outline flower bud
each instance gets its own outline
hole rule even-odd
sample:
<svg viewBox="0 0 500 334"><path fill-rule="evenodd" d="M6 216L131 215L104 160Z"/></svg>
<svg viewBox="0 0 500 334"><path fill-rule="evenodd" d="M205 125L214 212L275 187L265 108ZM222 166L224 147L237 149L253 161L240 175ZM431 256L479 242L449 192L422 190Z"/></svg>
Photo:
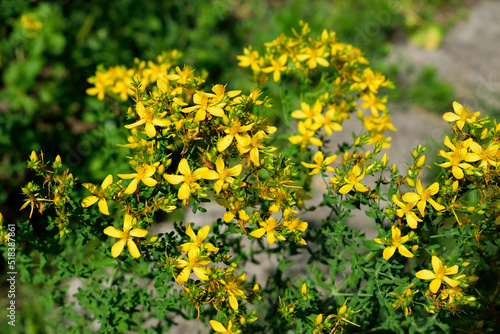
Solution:
<svg viewBox="0 0 500 334"><path fill-rule="evenodd" d="M33 150L30 156L30 161L33 162L39 161L38 160L35 150L34 152Z"/></svg>
<svg viewBox="0 0 500 334"><path fill-rule="evenodd" d="M424 155L422 155L416 162L416 166L420 168L421 167L424 165L426 156Z"/></svg>
<svg viewBox="0 0 500 334"><path fill-rule="evenodd" d="M381 161L382 166L385 167L387 164L387 153L385 153L382 158Z"/></svg>

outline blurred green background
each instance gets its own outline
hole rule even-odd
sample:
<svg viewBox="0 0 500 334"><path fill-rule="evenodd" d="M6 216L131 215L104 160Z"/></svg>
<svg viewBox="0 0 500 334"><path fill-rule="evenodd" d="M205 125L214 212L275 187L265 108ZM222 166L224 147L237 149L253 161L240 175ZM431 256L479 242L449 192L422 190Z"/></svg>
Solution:
<svg viewBox="0 0 500 334"><path fill-rule="evenodd" d="M67 0L53 1L1 0L0 5L0 71L2 80L0 87L0 210L7 222L21 222L27 219L29 211L18 212L23 200L19 190L32 176L26 172L26 162L32 150L43 150L47 160L53 161L58 153L67 167L84 182L101 183L110 168L125 170L115 158L126 133L122 119L115 117L126 109L128 103L119 103L113 100L101 101L84 93L90 86L86 79L93 76L98 66L133 65L133 59L150 60L167 50L177 49L184 54L183 62L197 69L208 70L207 86L217 83L228 84L228 89L249 90L253 85L245 69L238 69L236 57L246 46L253 45L258 49L282 33L289 34L301 19L309 23L314 33L320 34L323 29L336 31L339 40L361 48L374 67L396 82L396 90L390 98L411 104L418 104L440 113L448 108L453 97L453 88L441 80L434 69L426 69L410 76L408 69L388 64L385 58L395 43L410 40L420 47L431 49L438 46L444 33L457 22L465 18L468 13L460 7L464 0L432 0L410 1L378 0L327 0L310 1L294 0L266 1L262 0L168 1L147 0L99 1ZM47 309L36 306L19 321L26 325L41 322ZM27 299L37 295L33 290L24 292ZM35 214L31 224L36 227L38 218ZM4 273L5 265L2 257L0 265Z"/></svg>

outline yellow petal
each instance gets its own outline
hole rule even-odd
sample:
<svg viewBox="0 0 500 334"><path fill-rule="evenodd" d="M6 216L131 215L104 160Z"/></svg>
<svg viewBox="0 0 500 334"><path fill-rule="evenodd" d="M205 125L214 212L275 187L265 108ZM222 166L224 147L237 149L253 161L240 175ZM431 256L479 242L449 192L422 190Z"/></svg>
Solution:
<svg viewBox="0 0 500 334"><path fill-rule="evenodd" d="M352 190L353 186L352 184L347 184L343 186L339 189L339 193L342 194L346 194L350 192Z"/></svg>
<svg viewBox="0 0 500 334"><path fill-rule="evenodd" d="M129 174L118 174L118 178L119 177L123 179L130 179L135 178L139 175L136 173L131 173Z"/></svg>
<svg viewBox="0 0 500 334"><path fill-rule="evenodd" d="M193 271L198 278L202 280L208 280L209 278L206 274L206 269L204 268L199 267L195 267L194 266Z"/></svg>
<svg viewBox="0 0 500 334"><path fill-rule="evenodd" d="M97 194L98 193L98 189L97 188L94 184L88 183L83 183L83 186L87 189L93 194Z"/></svg>
<svg viewBox="0 0 500 334"><path fill-rule="evenodd" d="M453 122L458 120L461 118L457 114L449 112L448 112L443 115L443 119L449 122Z"/></svg>
<svg viewBox="0 0 500 334"><path fill-rule="evenodd" d="M129 214L125 214L124 221L123 230L126 234L127 233L132 229L133 225L135 225L136 219L130 215Z"/></svg>
<svg viewBox="0 0 500 334"><path fill-rule="evenodd" d="M250 233L250 235L256 238L261 238L266 232L267 231L263 228L260 228Z"/></svg>
<svg viewBox="0 0 500 334"><path fill-rule="evenodd" d="M178 169L179 173L183 174L183 175L187 176L191 175L191 171L188 163L186 158L184 158L179 162Z"/></svg>
<svg viewBox="0 0 500 334"><path fill-rule="evenodd" d="M273 232L267 232L267 240L270 245L274 244L274 243L276 239L276 238Z"/></svg>
<svg viewBox="0 0 500 334"><path fill-rule="evenodd" d="M112 246L111 253L114 258L118 257L121 253L126 243L126 239L121 239Z"/></svg>
<svg viewBox="0 0 500 334"><path fill-rule="evenodd" d="M178 175L173 175L163 174L164 179L168 182L173 185L176 185L184 181L185 177L186 176Z"/></svg>
<svg viewBox="0 0 500 334"><path fill-rule="evenodd" d="M141 120L135 122L131 124L125 125L124 127L128 129L132 129L133 128L141 125L146 123L146 120L145 119L141 119Z"/></svg>
<svg viewBox="0 0 500 334"><path fill-rule="evenodd" d="M458 273L458 265L455 265L451 267L446 269L445 271L445 275L454 275Z"/></svg>
<svg viewBox="0 0 500 334"><path fill-rule="evenodd" d="M127 239L127 244L129 252L134 258L138 258L142 255L141 254L136 244L131 238Z"/></svg>
<svg viewBox="0 0 500 334"><path fill-rule="evenodd" d="M209 113L215 116L219 117L223 117L225 115L223 109L219 107L210 107L208 110Z"/></svg>
<svg viewBox="0 0 500 334"><path fill-rule="evenodd" d="M416 277L421 279L430 280L428 279L433 279L437 276L434 273L429 270L421 270L415 274Z"/></svg>
<svg viewBox="0 0 500 334"><path fill-rule="evenodd" d="M184 200L189 198L191 194L190 186L188 184L184 183L183 183L180 188L178 194L178 198L182 200Z"/></svg>
<svg viewBox="0 0 500 334"><path fill-rule="evenodd" d="M400 244L398 247L397 247L400 254L408 258L411 258L415 256L404 246Z"/></svg>
<svg viewBox="0 0 500 334"><path fill-rule="evenodd" d="M200 173L200 177L207 180L214 180L219 179L220 175L216 171L206 168Z"/></svg>
<svg viewBox="0 0 500 334"><path fill-rule="evenodd" d="M393 225L391 228L391 235L393 240L398 239L400 238L401 234L401 230L395 226Z"/></svg>
<svg viewBox="0 0 500 334"><path fill-rule="evenodd" d="M135 192L136 191L139 179L138 178L134 178L136 179L133 179L124 192L126 194L131 194Z"/></svg>
<svg viewBox="0 0 500 334"><path fill-rule="evenodd" d="M198 233L198 241L200 241L200 242L206 239L208 235L210 228L210 226L206 226L202 228L201 228Z"/></svg>
<svg viewBox="0 0 500 334"><path fill-rule="evenodd" d="M141 238L146 236L148 234L148 230L144 229L134 228L136 229L132 229L129 233L129 235L133 237L137 237Z"/></svg>
<svg viewBox="0 0 500 334"><path fill-rule="evenodd" d="M420 195L419 195L416 193L410 192L412 193L405 193L402 198L403 200L404 201L408 203L416 202L420 200Z"/></svg>
<svg viewBox="0 0 500 334"><path fill-rule="evenodd" d="M155 137L156 135L156 130L154 125L150 122L146 122L145 130L146 134L149 138Z"/></svg>
<svg viewBox="0 0 500 334"><path fill-rule="evenodd" d="M186 282L189 278L190 273L190 269L187 267L185 267L177 277L177 280L182 282Z"/></svg>
<svg viewBox="0 0 500 334"><path fill-rule="evenodd" d="M435 273L437 273L441 270L442 266L443 266L441 261L438 257L434 256L432 256L432 266Z"/></svg>
<svg viewBox="0 0 500 334"><path fill-rule="evenodd" d="M396 246L391 246L385 249L384 249L383 253L383 257L386 261L387 260L392 257L396 250Z"/></svg>
<svg viewBox="0 0 500 334"><path fill-rule="evenodd" d="M232 142L234 138L235 137L231 135L227 135L221 139L217 142L217 148L219 152L221 152L228 148L229 146Z"/></svg>
<svg viewBox="0 0 500 334"><path fill-rule="evenodd" d="M89 196L85 198L84 197L81 204L83 208L88 207L96 203L99 199L97 196Z"/></svg>
<svg viewBox="0 0 500 334"><path fill-rule="evenodd" d="M104 180L101 186L101 189L104 190L108 188L112 183L113 182L113 178L111 174L107 176Z"/></svg>
<svg viewBox="0 0 500 334"><path fill-rule="evenodd" d="M237 310L238 310L238 302L236 297L232 295L231 295L227 298L229 299L229 303L232 309Z"/></svg>
<svg viewBox="0 0 500 334"><path fill-rule="evenodd" d="M210 320L210 323L213 329L217 332L225 333L227 331L225 327L219 322L218 321Z"/></svg>
<svg viewBox="0 0 500 334"><path fill-rule="evenodd" d="M358 182L357 181L354 186L356 190L361 191L359 192L364 192L368 191L368 188L362 184Z"/></svg>
<svg viewBox="0 0 500 334"><path fill-rule="evenodd" d="M234 210L230 210L232 211L228 211L224 214L223 218L225 223L226 222L227 223L232 221L235 216L235 214Z"/></svg>
<svg viewBox="0 0 500 334"><path fill-rule="evenodd" d="M124 234L123 231L119 230L112 226L110 226L104 229L104 234L105 234L112 237L120 239L122 238Z"/></svg>
<svg viewBox="0 0 500 334"><path fill-rule="evenodd" d="M146 118L147 117L146 112L146 110L142 101L139 101L136 106L136 111L140 118Z"/></svg>
<svg viewBox="0 0 500 334"><path fill-rule="evenodd" d="M191 225L192 224L188 224L188 225L186 229L186 235L193 241L197 240L196 239L196 236L193 231Z"/></svg>
<svg viewBox="0 0 500 334"><path fill-rule="evenodd" d="M436 293L439 289L442 283L441 279L435 278L430 284L430 288L431 292Z"/></svg>
<svg viewBox="0 0 500 334"><path fill-rule="evenodd" d="M101 197L98 204L100 212L106 215L109 215L109 212L106 200L102 198Z"/></svg>
<svg viewBox="0 0 500 334"><path fill-rule="evenodd" d="M438 203L432 199L429 198L428 201L434 208L435 209L439 211L444 210L445 208L444 206Z"/></svg>
<svg viewBox="0 0 500 334"><path fill-rule="evenodd" d="M447 284L453 287L455 287L459 285L461 283L457 280L451 279L445 276L444 275L443 279Z"/></svg>
<svg viewBox="0 0 500 334"><path fill-rule="evenodd" d="M240 164L228 169L227 170L227 174L230 176L239 176L241 173L242 169L242 165Z"/></svg>
<svg viewBox="0 0 500 334"><path fill-rule="evenodd" d="M157 182L155 179L148 177L147 178L143 178L142 181L145 184L150 187L152 187L156 186Z"/></svg>

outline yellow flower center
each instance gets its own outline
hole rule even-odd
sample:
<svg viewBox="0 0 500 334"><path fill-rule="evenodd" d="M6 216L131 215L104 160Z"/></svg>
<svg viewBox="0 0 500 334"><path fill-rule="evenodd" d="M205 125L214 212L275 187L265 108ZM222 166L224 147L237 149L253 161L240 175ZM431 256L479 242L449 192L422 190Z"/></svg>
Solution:
<svg viewBox="0 0 500 334"><path fill-rule="evenodd" d="M436 272L436 278L438 279L442 279L445 275L446 268L447 267L443 266Z"/></svg>

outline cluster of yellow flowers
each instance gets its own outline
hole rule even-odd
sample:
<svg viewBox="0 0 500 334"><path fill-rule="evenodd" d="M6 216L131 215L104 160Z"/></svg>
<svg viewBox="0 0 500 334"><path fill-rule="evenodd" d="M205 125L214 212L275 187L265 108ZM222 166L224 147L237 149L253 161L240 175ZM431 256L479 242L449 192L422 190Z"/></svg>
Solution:
<svg viewBox="0 0 500 334"><path fill-rule="evenodd" d="M369 134L370 144L382 143L384 147L389 147L391 138L384 135L387 130L396 131L391 123L386 106L387 97L378 97L380 87L392 87L392 83L380 73L373 71L368 65L368 60L362 56L361 50L348 44L338 42L335 33L325 30L317 40L310 37L311 30L307 23L302 23L302 28L300 32L293 31L295 37L289 37L283 34L275 40L265 44L266 50L265 54L261 56L258 51L248 48L244 49L244 54L237 57L239 61L239 66L252 68L256 83L263 84L268 80L268 76L272 73L274 82L282 81L283 75L295 76L300 78L311 87L313 80L319 81L318 86L323 84L327 87L326 92L310 103L302 102L301 109L292 112L291 116L299 121L297 127L299 134L289 138L290 143L301 146L301 151L305 151L308 145L322 146L324 134L331 136L334 131L342 131L343 120L349 120L352 113L357 111L358 118L362 121ZM358 103L362 109L369 111L369 116L364 116L365 112L357 108ZM319 132L322 128L324 133Z"/></svg>
<svg viewBox="0 0 500 334"><path fill-rule="evenodd" d="M100 100L104 100L106 95L115 95L125 102L131 96L135 95L133 83L136 80L140 81L144 87L156 82L160 75L164 75L169 72L176 65L178 60L182 58L182 54L176 50L157 56L156 61L147 61L136 59L134 68L128 68L122 65L115 66L105 69L101 67L96 70L95 76L89 78L88 82L94 86L87 89L86 92L88 95L95 96ZM188 76L192 69L188 67L181 68L175 67L175 72L181 81Z"/></svg>
<svg viewBox="0 0 500 334"><path fill-rule="evenodd" d="M110 215L108 201L114 201L119 208L126 213L122 231L110 225L103 233L120 240L112 247L112 257L119 257L126 244L133 258L142 255L135 241L147 235L153 213L159 210L172 212L181 204L187 206L211 199L227 210L222 219L226 223L237 222L239 232L260 240L264 235L271 246L276 240L306 243L301 235L307 228L307 223L294 216L296 204L296 189L293 185L294 167L271 146L265 144L277 128L267 125L265 119L257 115L256 109L270 106L269 101L259 99L262 93L257 88L245 96L239 91L227 91L225 86L217 84L209 92L201 90L202 79L189 66L181 70L170 65L176 54L171 52L172 57L158 57L158 64L138 62L134 70L119 66L108 70L99 70L90 81L96 85L86 92L101 99L110 91L125 100L130 94L135 101L135 109L129 108L127 116L132 122L124 127L130 130L129 143L120 146L130 148L132 153L130 164L135 172L127 174L118 174L119 180L113 183L113 175L108 175L100 187L87 183L83 185L93 194L83 199L81 206L88 207L97 203L101 214ZM175 281L185 287L186 295L193 291L193 284L207 289L208 293L202 300L216 304L226 299L234 310L238 309L237 298L246 298L245 291L255 295L259 287L245 290L245 275L234 276L234 263L227 269L210 266L215 257L220 258L219 249L210 243L204 243L209 231L208 226L201 229L196 236L189 224L185 232L192 241L177 248L183 253L179 256L167 256L163 265L170 270ZM141 205L134 199L140 199L148 205ZM198 281L189 277L193 272ZM154 236L149 242L157 241ZM127 185L124 180L131 180Z"/></svg>
<svg viewBox="0 0 500 334"><path fill-rule="evenodd" d="M403 218L412 230L418 231L419 223L423 222L428 212L428 203L438 216L449 210L453 212L456 221L461 228L470 223L476 232L476 239L482 238L481 231L489 229L488 225L491 221L500 226L498 198L495 188L490 185L498 179L498 167L500 160L500 140L498 134L500 126L487 118L479 119L480 113L471 111L457 102L453 102L454 113L448 112L443 117L446 121L454 123L455 136L451 139L446 137L443 144L451 151L440 150L439 156L446 159L444 163L435 163L447 171L441 176L441 180L424 189L421 182L420 171L425 161L421 145L413 153L415 160L414 165L409 169L406 184L417 192L406 192L401 196L393 195L391 201L395 204L386 210L388 216L404 227ZM432 255L432 271L423 269L417 272L416 277L425 280L432 280L429 287L430 292L439 296L434 300L435 308L444 307L454 312L462 305L474 303L476 298L465 293L470 284L477 281L480 277L474 276L474 268L469 269L470 277L464 274L470 264L469 262L462 263L462 269L456 264L449 267L445 266L439 257ZM384 259L389 260L397 250L404 257L411 258L418 249L418 235L413 231L402 237L400 228L392 226L391 237L374 239L376 242L385 246L383 253ZM407 314L411 312L413 296L417 291L411 292L412 283L401 295L394 293L400 301L394 307L402 306ZM469 206L470 197L469 189L477 191L480 198L479 206ZM414 243L410 251L404 244L408 242ZM470 219L474 215L477 220Z"/></svg>
<svg viewBox="0 0 500 334"><path fill-rule="evenodd" d="M28 38L35 38L38 34L42 28L42 22L39 21L34 13L30 13L26 14L23 14L20 21L23 28L26 29Z"/></svg>

